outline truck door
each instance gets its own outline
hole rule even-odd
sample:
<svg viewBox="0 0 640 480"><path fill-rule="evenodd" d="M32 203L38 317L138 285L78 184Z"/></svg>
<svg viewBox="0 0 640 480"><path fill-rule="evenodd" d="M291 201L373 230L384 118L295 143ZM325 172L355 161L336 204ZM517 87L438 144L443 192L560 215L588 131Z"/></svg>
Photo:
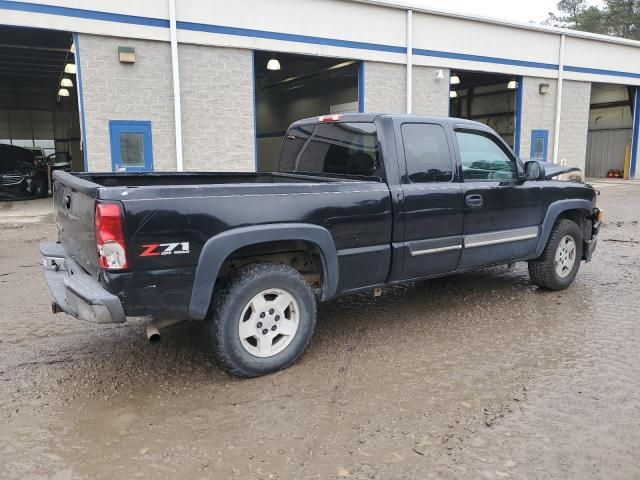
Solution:
<svg viewBox="0 0 640 480"><path fill-rule="evenodd" d="M539 182L524 181L521 166L504 142L492 133L483 129L464 126L464 128L456 128L454 133L459 154L463 180L462 186L464 194L464 247L460 267L464 269L504 262L525 259L535 250L541 221L541 204Z"/></svg>
<svg viewBox="0 0 640 480"><path fill-rule="evenodd" d="M462 190L454 164L452 142L448 131L442 125L435 123L425 123L405 122L396 130L400 170L400 177L404 198L404 259L401 278L406 279L423 277L457 270L463 246L463 209Z"/></svg>

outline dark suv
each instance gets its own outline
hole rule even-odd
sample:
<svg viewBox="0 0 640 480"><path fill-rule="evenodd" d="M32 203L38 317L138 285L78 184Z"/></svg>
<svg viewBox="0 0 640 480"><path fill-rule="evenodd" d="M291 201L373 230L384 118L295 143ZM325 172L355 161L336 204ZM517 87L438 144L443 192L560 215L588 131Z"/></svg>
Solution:
<svg viewBox="0 0 640 480"><path fill-rule="evenodd" d="M16 146L4 144L0 144L0 199L9 199L32 198L46 197L48 194L48 181L46 169L38 168L40 167L36 158L32 151Z"/></svg>

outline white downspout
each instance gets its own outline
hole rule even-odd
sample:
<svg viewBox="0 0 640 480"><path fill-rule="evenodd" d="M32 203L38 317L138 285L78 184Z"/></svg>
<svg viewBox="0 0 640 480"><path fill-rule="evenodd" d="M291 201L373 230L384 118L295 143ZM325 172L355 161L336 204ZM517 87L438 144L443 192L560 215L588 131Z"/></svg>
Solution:
<svg viewBox="0 0 640 480"><path fill-rule="evenodd" d="M562 105L563 74L564 70L565 35L563 33L560 38L559 57L558 72L557 91L556 108L554 132L553 154L552 163L557 164L558 160L560 129Z"/></svg>
<svg viewBox="0 0 640 480"><path fill-rule="evenodd" d="M183 171L182 129L181 120L181 110L180 87L177 37L176 18L176 9L175 0L169 0L170 30L171 57L172 65L174 105L175 138L176 152L176 167L179 172Z"/></svg>
<svg viewBox="0 0 640 480"><path fill-rule="evenodd" d="M412 10L407 10L406 27L406 46L407 50L406 67L406 114L412 114L412 66L413 62L412 33Z"/></svg>

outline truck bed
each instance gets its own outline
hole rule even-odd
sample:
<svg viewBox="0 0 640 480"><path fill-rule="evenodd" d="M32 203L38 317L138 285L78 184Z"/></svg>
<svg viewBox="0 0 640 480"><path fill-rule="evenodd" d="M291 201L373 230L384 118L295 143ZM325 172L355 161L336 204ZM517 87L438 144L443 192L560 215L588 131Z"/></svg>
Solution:
<svg viewBox="0 0 640 480"><path fill-rule="evenodd" d="M336 249L348 253L341 257L340 268L350 269L354 263L363 262L366 268L360 266L358 279L370 283L383 282L389 269L392 222L390 194L387 184L378 180L282 173L161 173L143 174L81 173L54 172L54 202L59 240L68 257L95 279L104 283L106 289L120 297L128 315L136 316L162 305L164 314L171 317L185 316L196 267L202 249L208 240L228 230L265 224L304 224L321 226L332 234ZM122 207L129 265L127 272L106 272L99 269L95 233L95 209L98 202L117 203ZM188 254L178 255L144 256L150 245L175 243L188 245ZM349 283L340 286L346 290L357 285Z"/></svg>
<svg viewBox="0 0 640 480"><path fill-rule="evenodd" d="M358 180L342 176L338 177L270 172L220 172L216 173L208 172L162 172L158 173L80 173L75 176L99 186L110 187L174 186L217 185L240 184L256 184L326 182L353 182Z"/></svg>

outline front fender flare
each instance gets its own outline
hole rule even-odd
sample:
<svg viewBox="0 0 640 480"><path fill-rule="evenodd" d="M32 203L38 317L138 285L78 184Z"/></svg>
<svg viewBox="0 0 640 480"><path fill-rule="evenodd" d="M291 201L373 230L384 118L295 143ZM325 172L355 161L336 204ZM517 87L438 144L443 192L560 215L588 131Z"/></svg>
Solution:
<svg viewBox="0 0 640 480"><path fill-rule="evenodd" d="M324 279L322 300L326 300L335 295L338 283L339 271L337 254L334 242L329 231L322 227L308 224L287 223L285 224L271 224L242 227L226 231L209 239L204 245L200 255L196 269L189 307L189 316L194 319L201 320L205 318L209 307L219 270L229 255L240 248L248 246L267 242L296 240L309 242L317 246L321 253L324 273Z"/></svg>
<svg viewBox="0 0 640 480"><path fill-rule="evenodd" d="M585 199L567 199L565 200L559 200L551 203L547 209L543 223L534 256L533 258L538 258L542 253L547 243L553 227L557 219L562 212L570 210L584 210L587 217L592 213L592 207L591 202Z"/></svg>

